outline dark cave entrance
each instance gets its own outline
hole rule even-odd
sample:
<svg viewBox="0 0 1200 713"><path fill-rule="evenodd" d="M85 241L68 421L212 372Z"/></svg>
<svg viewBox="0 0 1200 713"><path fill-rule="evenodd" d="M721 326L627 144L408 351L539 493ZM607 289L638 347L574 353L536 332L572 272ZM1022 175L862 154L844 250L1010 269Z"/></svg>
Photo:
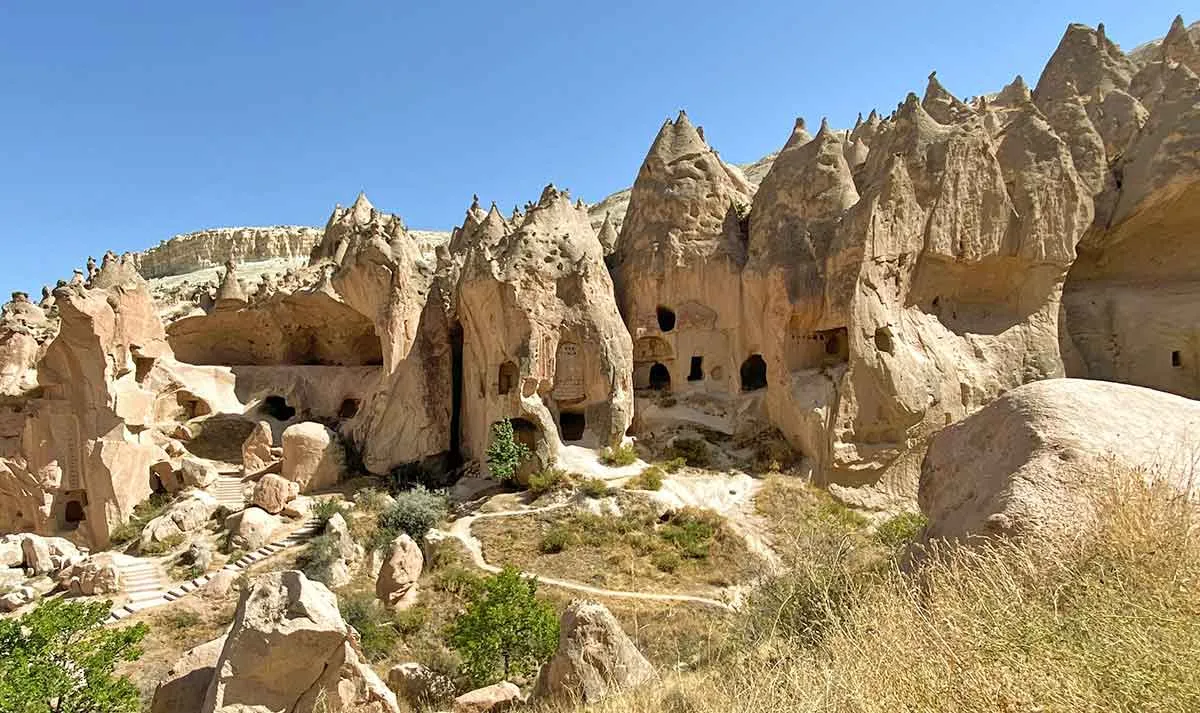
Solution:
<svg viewBox="0 0 1200 713"><path fill-rule="evenodd" d="M657 321L660 329L663 333L672 331L676 325L676 316L674 311L664 306L658 306L656 310Z"/></svg>
<svg viewBox="0 0 1200 713"><path fill-rule="evenodd" d="M703 356L691 356L690 369L687 378L688 381L700 381L704 379L703 364Z"/></svg>
<svg viewBox="0 0 1200 713"><path fill-rule="evenodd" d="M656 363L651 366L649 374L649 387L654 390L666 390L670 388L671 382L671 377L669 369L661 363Z"/></svg>
<svg viewBox="0 0 1200 713"><path fill-rule="evenodd" d="M767 387L767 366L763 357L759 354L754 354L744 361L740 368L741 390L745 392L759 390Z"/></svg>
<svg viewBox="0 0 1200 713"><path fill-rule="evenodd" d="M360 406L360 400L353 398L345 398L341 404L338 413L338 417L342 419L351 419L357 416Z"/></svg>
<svg viewBox="0 0 1200 713"><path fill-rule="evenodd" d="M280 421L287 421L293 418L296 414L296 409L289 405L284 397L276 395L272 395L263 400L262 405L262 411L273 419Z"/></svg>
<svg viewBox="0 0 1200 713"><path fill-rule="evenodd" d="M582 440L586 429L586 418L584 413L580 412L561 412L559 418L560 431L563 440L569 442Z"/></svg>

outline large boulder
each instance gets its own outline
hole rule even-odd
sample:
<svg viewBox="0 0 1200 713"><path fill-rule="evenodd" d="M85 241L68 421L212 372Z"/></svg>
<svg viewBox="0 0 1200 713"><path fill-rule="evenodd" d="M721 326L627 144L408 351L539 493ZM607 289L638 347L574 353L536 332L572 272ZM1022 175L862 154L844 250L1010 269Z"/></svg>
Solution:
<svg viewBox="0 0 1200 713"><path fill-rule="evenodd" d="M217 662L226 642L226 636L207 642L187 651L173 664L155 690L151 706L151 713L200 713L205 702L206 693L213 678Z"/></svg>
<svg viewBox="0 0 1200 713"><path fill-rule="evenodd" d="M539 699L557 699L593 703L645 683L656 676L654 668L637 649L608 609L599 603L577 599L569 605L561 617L559 644L554 656L541 670L532 695Z"/></svg>
<svg viewBox="0 0 1200 713"><path fill-rule="evenodd" d="M46 539L35 535L26 535L22 541L22 548L24 556L24 565L35 575L47 574L54 571L54 565Z"/></svg>
<svg viewBox="0 0 1200 713"><path fill-rule="evenodd" d="M344 464L344 454L336 435L333 431L319 423L306 422L291 425L283 432L282 439L283 454L282 471L283 477L298 484L301 492L310 492L333 486L340 479Z"/></svg>
<svg viewBox="0 0 1200 713"><path fill-rule="evenodd" d="M928 534L936 539L1006 534L1051 533L1063 528L1080 528L1087 522L1089 491L1122 474L1141 471L1148 477L1162 478L1181 490L1188 489L1197 463L1191 440L1200 428L1200 402L1136 386L1076 379L1054 379L1015 388L966 419L941 431L934 439L925 458L920 481L919 505L929 519Z"/></svg>
<svg viewBox="0 0 1200 713"><path fill-rule="evenodd" d="M397 665L388 671L387 682L390 689L400 698L419 710L438 705L453 698L455 687L451 679L418 663L410 662Z"/></svg>
<svg viewBox="0 0 1200 713"><path fill-rule="evenodd" d="M154 543L161 543L174 540L201 529L206 525L218 507L218 503L215 497L203 491L194 491L187 497L174 504L163 514L149 521L143 529L139 544L144 548Z"/></svg>
<svg viewBox="0 0 1200 713"><path fill-rule="evenodd" d="M339 512L329 519L325 526L323 534L329 541L336 556L330 567L329 585L333 587L340 587L349 583L353 576L354 571L362 559L363 555L363 548L356 543L343 516Z"/></svg>
<svg viewBox="0 0 1200 713"><path fill-rule="evenodd" d="M246 439L242 446L242 459L243 469L246 474L253 474L263 470L273 462L271 450L273 442L272 437L272 431L268 422L264 421L259 421Z"/></svg>
<svg viewBox="0 0 1200 713"><path fill-rule="evenodd" d="M230 535L230 543L234 547L250 551L259 549L270 542L273 535L280 525L280 520L275 516L257 507L250 507L227 518L225 525Z"/></svg>
<svg viewBox="0 0 1200 713"><path fill-rule="evenodd" d="M514 708L521 703L520 689L513 683L506 681L471 691L455 698L452 709L453 713L500 713Z"/></svg>
<svg viewBox="0 0 1200 713"><path fill-rule="evenodd" d="M371 706L386 713L400 712L395 697L364 661L352 632L339 613L336 596L323 585L309 580L296 570L265 574L255 579L243 593L206 696L202 713L248 713L252 711L287 711L291 713L335 712L357 710L359 706Z"/></svg>
<svg viewBox="0 0 1200 713"><path fill-rule="evenodd" d="M181 480L185 486L197 488L206 488L214 483L218 477L218 473L214 465L207 461L191 457L184 457L181 464Z"/></svg>
<svg viewBox="0 0 1200 713"><path fill-rule="evenodd" d="M18 567L22 565L24 560L24 556L21 538L15 535L7 535L0 538L0 568L13 567Z"/></svg>
<svg viewBox="0 0 1200 713"><path fill-rule="evenodd" d="M423 557L420 547L406 534L402 534L393 541L390 554L380 570L376 583L376 596L390 607L401 609L412 606L417 600L417 584L423 568Z"/></svg>
<svg viewBox="0 0 1200 713"><path fill-rule="evenodd" d="M255 485L251 499L251 503L273 514L280 514L289 502L298 496L300 487L298 483L274 474L265 474Z"/></svg>
<svg viewBox="0 0 1200 713"><path fill-rule="evenodd" d="M72 594L78 596L88 596L114 593L120 591L122 586L120 571L111 552L104 552L92 556L63 570L59 576L59 584Z"/></svg>

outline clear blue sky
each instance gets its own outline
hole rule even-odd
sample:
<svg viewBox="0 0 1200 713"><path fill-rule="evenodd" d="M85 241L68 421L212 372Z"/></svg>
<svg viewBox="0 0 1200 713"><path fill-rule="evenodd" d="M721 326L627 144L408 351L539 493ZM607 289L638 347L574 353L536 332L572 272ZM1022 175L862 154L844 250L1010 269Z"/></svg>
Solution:
<svg viewBox="0 0 1200 713"><path fill-rule="evenodd" d="M336 202L348 203L364 188L377 207L401 214L412 228L448 229L459 222L473 192L505 209L534 198L549 180L592 202L630 183L661 121L683 106L728 161L747 162L780 147L798 114L814 126L824 114L839 128L873 107L889 112L908 91L922 92L931 68L952 92L964 96L997 90L1018 72L1033 83L1069 21L1105 22L1110 36L1127 49L1166 32L1180 4L1154 1L1056 0L993 2L713 2L709 0L503 3L329 2L246 0L12 2L0 14L0 290L36 290L106 249L137 251L179 232L226 225L323 224Z"/></svg>

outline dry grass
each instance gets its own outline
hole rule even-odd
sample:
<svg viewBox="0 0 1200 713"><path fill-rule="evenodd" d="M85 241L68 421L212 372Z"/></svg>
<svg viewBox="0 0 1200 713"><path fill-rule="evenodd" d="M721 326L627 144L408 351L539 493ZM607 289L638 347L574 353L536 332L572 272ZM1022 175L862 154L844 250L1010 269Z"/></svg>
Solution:
<svg viewBox="0 0 1200 713"><path fill-rule="evenodd" d="M662 522L637 498L621 493L622 515L596 515L584 510L564 509L531 515L479 520L471 531L481 542L488 562L499 565L511 564L525 571L615 590L684 593L716 597L722 587L749 579L756 571L755 561L742 540L718 519L710 522L702 518Z"/></svg>
<svg viewBox="0 0 1200 713"><path fill-rule="evenodd" d="M1134 476L1095 496L1097 523L1078 539L931 547L913 571L903 572L889 558L859 558L853 535L808 538L814 560L785 577L794 596L807 602L791 606L762 595L740 618L735 632L739 648L716 667L666 676L661 684L588 708L599 713L835 711L852 713L937 712L1067 713L1113 711L1162 713L1200 710L1200 554L1192 506L1164 489L1147 486ZM764 584L768 590L785 585L785 581Z"/></svg>

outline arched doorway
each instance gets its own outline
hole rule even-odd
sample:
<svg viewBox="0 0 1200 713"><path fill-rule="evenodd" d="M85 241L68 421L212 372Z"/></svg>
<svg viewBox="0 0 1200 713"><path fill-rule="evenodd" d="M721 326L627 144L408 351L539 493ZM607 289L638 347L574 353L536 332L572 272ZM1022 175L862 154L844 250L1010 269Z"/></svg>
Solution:
<svg viewBox="0 0 1200 713"><path fill-rule="evenodd" d="M745 392L758 390L767 387L767 365L761 354L754 354L744 361L740 368L741 390Z"/></svg>
<svg viewBox="0 0 1200 713"><path fill-rule="evenodd" d="M651 389L658 390L666 390L670 388L671 382L671 378L669 369L661 363L656 363L651 366L649 374L649 385Z"/></svg>

